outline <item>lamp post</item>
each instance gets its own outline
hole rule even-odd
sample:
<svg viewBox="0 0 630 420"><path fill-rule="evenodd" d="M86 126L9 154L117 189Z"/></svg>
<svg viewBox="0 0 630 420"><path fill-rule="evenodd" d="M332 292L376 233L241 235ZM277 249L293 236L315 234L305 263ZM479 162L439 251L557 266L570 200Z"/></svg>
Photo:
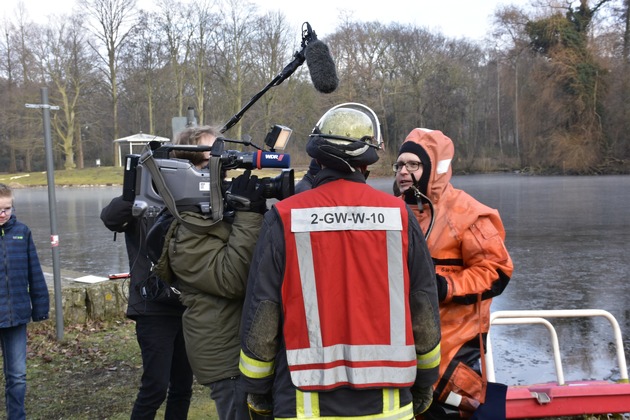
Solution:
<svg viewBox="0 0 630 420"><path fill-rule="evenodd" d="M54 292L57 339L59 341L63 340L64 328L60 268L59 265L59 237L57 231L56 200L55 193L54 170L53 152L51 136L50 121L50 109L59 110L59 106L50 106L48 103L48 89L45 87L41 87L41 104L26 104L26 108L37 108L42 109L46 160L47 166L47 175L48 193L51 236L51 243L53 263Z"/></svg>

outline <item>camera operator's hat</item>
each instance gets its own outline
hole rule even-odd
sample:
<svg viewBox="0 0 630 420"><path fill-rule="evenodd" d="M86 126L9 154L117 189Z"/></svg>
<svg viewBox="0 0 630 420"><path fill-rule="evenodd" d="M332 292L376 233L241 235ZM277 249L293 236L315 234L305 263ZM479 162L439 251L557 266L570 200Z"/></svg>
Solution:
<svg viewBox="0 0 630 420"><path fill-rule="evenodd" d="M315 126L309 138L306 149L308 154L325 166L346 172L354 172L355 168L369 165L375 163L379 158L377 151L381 149L383 143L381 133L379 120L373 110L363 104L355 103L343 103L332 108L323 115Z"/></svg>

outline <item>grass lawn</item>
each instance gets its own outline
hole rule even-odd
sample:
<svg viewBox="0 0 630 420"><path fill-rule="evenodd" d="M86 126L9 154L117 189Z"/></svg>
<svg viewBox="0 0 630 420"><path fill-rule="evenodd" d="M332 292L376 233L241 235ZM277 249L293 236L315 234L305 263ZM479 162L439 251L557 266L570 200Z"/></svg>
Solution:
<svg viewBox="0 0 630 420"><path fill-rule="evenodd" d="M30 323L28 330L27 381L26 412L29 420L73 419L92 420L96 419L125 420L129 418L138 389L142 372L141 356L135 336L135 323L129 320L122 320L115 322L72 326L64 328L64 339L57 342L54 319L40 323ZM219 420L207 388L195 383L189 418ZM0 412L4 412L4 393L0 393ZM165 410L162 406L156 418L163 418ZM0 379L4 385L3 375L0 371Z"/></svg>
<svg viewBox="0 0 630 420"><path fill-rule="evenodd" d="M58 170L54 171L54 181L56 186L85 186L122 185L123 181L123 168L108 166L106 167L100 167L70 170ZM47 186L48 182L47 171L42 172L22 173L10 174L0 172L0 182L16 188ZM261 177L269 176L274 177L280 172L277 170L267 169L253 171L253 173ZM240 173L239 170L228 171L228 179L236 176ZM295 171L295 181L299 180L304 175L304 171Z"/></svg>
<svg viewBox="0 0 630 420"><path fill-rule="evenodd" d="M100 167L70 170L58 170L54 171L54 177L55 185L60 186L118 185L122 185L123 179L123 169L119 167ZM6 173L0 173L0 183L4 183L14 188L38 186L46 186L48 183L48 176L46 171L40 172L10 174Z"/></svg>

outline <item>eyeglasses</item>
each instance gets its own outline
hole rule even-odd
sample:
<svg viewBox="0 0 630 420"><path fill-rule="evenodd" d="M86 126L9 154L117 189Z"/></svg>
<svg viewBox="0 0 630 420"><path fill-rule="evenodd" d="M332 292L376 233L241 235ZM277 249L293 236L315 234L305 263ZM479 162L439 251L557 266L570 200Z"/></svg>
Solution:
<svg viewBox="0 0 630 420"><path fill-rule="evenodd" d="M422 163L418 161L408 161L406 162L397 162L392 165L392 168L395 173L399 172L404 166L406 168L408 172L414 172L418 170L422 165Z"/></svg>
<svg viewBox="0 0 630 420"><path fill-rule="evenodd" d="M12 210L12 208L3 208L5 209L0 209L0 214L4 214L3 213L7 215L11 214Z"/></svg>

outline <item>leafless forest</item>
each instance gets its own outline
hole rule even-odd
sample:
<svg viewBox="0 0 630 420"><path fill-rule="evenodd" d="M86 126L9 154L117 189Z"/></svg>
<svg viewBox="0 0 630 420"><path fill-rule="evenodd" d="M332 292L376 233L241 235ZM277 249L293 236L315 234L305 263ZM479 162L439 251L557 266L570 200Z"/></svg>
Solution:
<svg viewBox="0 0 630 420"><path fill-rule="evenodd" d="M316 121L328 107L347 100L369 104L380 116L387 148L386 161L391 159L403 138L414 126L440 129L456 141L456 169L463 171L499 169L568 174L627 173L630 166L630 41L629 0L532 0L527 4L498 8L484 42L449 38L421 27L355 21L341 16L337 31L322 39L330 48L340 81L337 91L325 95L314 90L306 65L257 101L225 136L237 140L248 134L260 146L273 123L293 128L290 150L293 164L307 164L303 145ZM42 112L24 105L40 103L42 87L48 87L49 104L60 108L50 112L55 161L58 170L94 166L96 158L109 166L116 160L112 140L141 132L172 138L172 118L185 115L190 107L194 108L199 123L223 125L282 70L300 48L302 28L291 27L281 12L262 14L251 4L242 0L193 1L159 0L157 8L150 13L139 9L134 0L77 0L77 12L60 11L44 25L32 22L24 11L17 10L14 17L1 22L0 57L0 171L14 172L45 170Z"/></svg>

